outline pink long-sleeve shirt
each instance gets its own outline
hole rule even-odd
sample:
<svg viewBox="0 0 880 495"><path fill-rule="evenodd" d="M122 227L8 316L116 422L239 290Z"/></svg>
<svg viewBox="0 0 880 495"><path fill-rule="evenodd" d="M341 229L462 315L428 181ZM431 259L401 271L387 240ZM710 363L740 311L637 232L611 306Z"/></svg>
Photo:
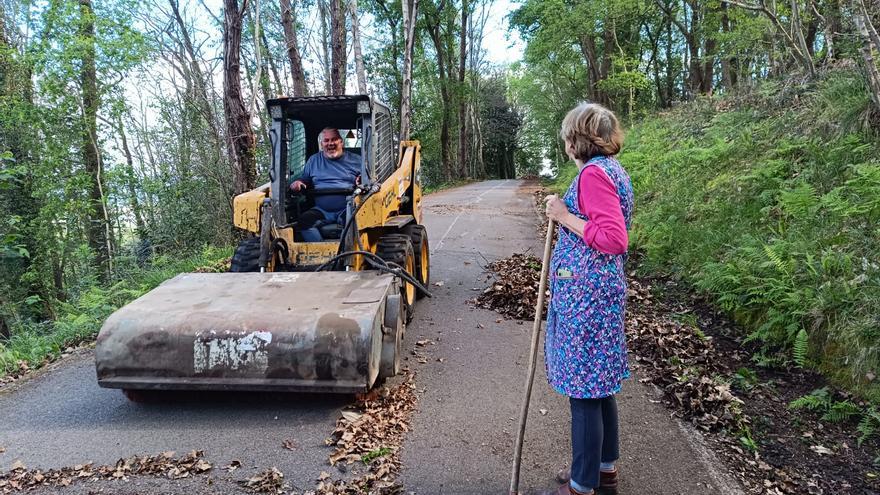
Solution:
<svg viewBox="0 0 880 495"><path fill-rule="evenodd" d="M580 174L578 187L579 211L589 219L584 227L583 238L587 245L594 249L607 254L622 254L627 251L628 243L628 234L616 187L602 168L597 166L590 166Z"/></svg>

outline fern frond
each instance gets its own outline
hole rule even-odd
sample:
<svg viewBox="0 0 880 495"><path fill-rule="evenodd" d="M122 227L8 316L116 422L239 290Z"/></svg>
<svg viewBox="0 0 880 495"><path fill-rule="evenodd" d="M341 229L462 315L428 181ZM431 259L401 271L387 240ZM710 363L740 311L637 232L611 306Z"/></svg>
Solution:
<svg viewBox="0 0 880 495"><path fill-rule="evenodd" d="M796 399L789 404L789 409L807 409L813 411L826 411L831 408L833 402L827 387L824 387L813 391L809 394Z"/></svg>
<svg viewBox="0 0 880 495"><path fill-rule="evenodd" d="M874 436L880 432L880 412L875 407L871 407L864 415L861 419L857 427L860 434L860 436L857 441L858 445L861 446L863 442Z"/></svg>
<svg viewBox="0 0 880 495"><path fill-rule="evenodd" d="M806 366L808 346L808 335L805 329L801 328L795 338L793 345L793 359L797 366L802 368Z"/></svg>
<svg viewBox="0 0 880 495"><path fill-rule="evenodd" d="M862 412L861 409L850 401L837 401L839 402L834 402L830 409L823 415L822 419L834 423L839 423L854 417L861 416Z"/></svg>

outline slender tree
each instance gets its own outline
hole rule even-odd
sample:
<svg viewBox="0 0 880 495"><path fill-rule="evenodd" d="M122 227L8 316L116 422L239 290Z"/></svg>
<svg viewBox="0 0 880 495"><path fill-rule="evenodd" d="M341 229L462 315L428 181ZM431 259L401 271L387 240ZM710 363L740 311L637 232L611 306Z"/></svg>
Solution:
<svg viewBox="0 0 880 495"><path fill-rule="evenodd" d="M346 85L347 51L346 32L346 9L342 4L343 0L329 0L331 27L331 93L335 95L341 95L345 93Z"/></svg>
<svg viewBox="0 0 880 495"><path fill-rule="evenodd" d="M367 82L366 73L360 37L357 0L350 0L348 5L351 19L352 29L352 42L355 61L358 90L359 94L367 94Z"/></svg>
<svg viewBox="0 0 880 495"><path fill-rule="evenodd" d="M233 169L233 194L240 194L254 188L256 178L255 139L251 124L251 117L245 105L241 87L241 77L240 54L243 19L247 11L247 0L243 0L240 8L238 0L224 0L224 96L223 100L227 126L227 153Z"/></svg>
<svg viewBox="0 0 880 495"><path fill-rule="evenodd" d="M289 0L280 0L281 18L283 28L286 52L290 65L292 81L292 96L304 96L306 93L305 76L301 57L297 40L296 25L295 27L296 16Z"/></svg>
<svg viewBox="0 0 880 495"><path fill-rule="evenodd" d="M418 0L402 0L402 5L404 24L404 46L403 71L402 84L400 94L401 105L400 128L400 137L403 141L409 139L411 122L411 98L412 86L413 52L415 41L415 34L416 22L418 14Z"/></svg>
<svg viewBox="0 0 880 495"><path fill-rule="evenodd" d="M82 157L86 172L89 177L89 195L92 212L87 229L89 246L96 254L96 260L99 267L99 278L106 281L109 277L111 254L110 246L111 238L108 232L109 226L102 183L103 171L98 143L97 122L97 114L100 103L97 83L95 25L95 16L92 6L91 0L80 0L79 34L81 41L80 78L82 122Z"/></svg>

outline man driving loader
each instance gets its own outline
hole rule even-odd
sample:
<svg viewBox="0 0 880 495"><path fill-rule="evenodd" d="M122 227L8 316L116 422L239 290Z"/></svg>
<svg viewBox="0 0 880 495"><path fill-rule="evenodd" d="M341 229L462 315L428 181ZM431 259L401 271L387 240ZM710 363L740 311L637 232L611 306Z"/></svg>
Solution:
<svg viewBox="0 0 880 495"><path fill-rule="evenodd" d="M359 181L361 170L361 158L356 154L346 151L343 147L343 140L337 128L323 128L319 136L321 151L311 156L306 163L301 175L290 184L290 190L296 193L312 188L315 192L325 189L341 189L354 188ZM321 242L323 238L319 229L322 225L343 223L346 209L346 194L341 194L315 195L315 205L301 214L297 223L298 229L304 242Z"/></svg>

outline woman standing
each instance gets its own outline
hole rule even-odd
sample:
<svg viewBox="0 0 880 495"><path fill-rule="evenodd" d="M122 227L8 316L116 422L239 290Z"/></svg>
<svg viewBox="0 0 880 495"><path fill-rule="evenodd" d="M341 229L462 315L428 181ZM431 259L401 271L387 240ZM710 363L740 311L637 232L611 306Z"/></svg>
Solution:
<svg viewBox="0 0 880 495"><path fill-rule="evenodd" d="M562 123L561 134L567 154L578 166L579 174L561 199L554 195L547 198L546 210L548 217L560 225L550 267L551 300L548 310L545 349L546 372L550 383L556 391L570 398L572 422L572 461L570 473L560 472L558 480L565 483L555 494L617 494L618 422L615 394L620 391L622 380L629 376L624 331L624 314L627 288L624 268L633 198L630 178L615 157L622 145L622 133L616 115L600 105L583 103L569 112Z"/></svg>

